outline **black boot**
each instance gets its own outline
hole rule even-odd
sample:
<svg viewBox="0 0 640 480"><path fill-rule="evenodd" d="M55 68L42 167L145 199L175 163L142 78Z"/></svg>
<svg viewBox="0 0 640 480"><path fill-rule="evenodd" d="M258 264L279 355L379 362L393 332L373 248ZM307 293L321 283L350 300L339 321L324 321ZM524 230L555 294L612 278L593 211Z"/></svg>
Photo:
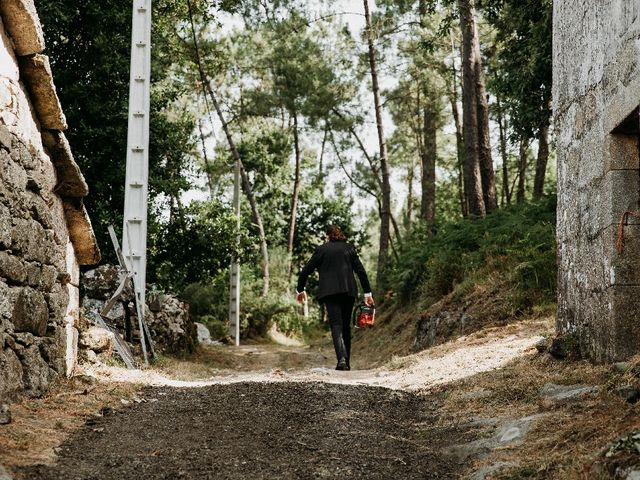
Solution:
<svg viewBox="0 0 640 480"><path fill-rule="evenodd" d="M348 370L348 366L346 358L345 359L344 357L340 359L336 367L336 370L345 371L343 370Z"/></svg>

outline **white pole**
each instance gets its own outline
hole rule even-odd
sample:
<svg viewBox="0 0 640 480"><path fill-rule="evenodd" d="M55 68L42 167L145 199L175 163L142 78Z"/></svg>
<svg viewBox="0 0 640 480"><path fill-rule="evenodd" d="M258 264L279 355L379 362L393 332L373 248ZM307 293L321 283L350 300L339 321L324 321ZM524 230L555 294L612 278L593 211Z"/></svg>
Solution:
<svg viewBox="0 0 640 480"><path fill-rule="evenodd" d="M240 266L238 258L233 258L230 269L230 289L229 312L229 322L230 334L234 339L236 347L240 345ZM237 221L236 225L238 234L237 240L238 244L240 240L240 224L241 220L240 215L241 206L240 201L240 162L236 160L234 175L234 182L233 203Z"/></svg>
<svg viewBox="0 0 640 480"><path fill-rule="evenodd" d="M126 161L125 196L122 245L123 253L132 271L137 300L143 313L145 306L147 226L148 166L150 94L151 50L151 0L133 0L132 34L127 146ZM139 328L145 363L148 361L144 338L143 319L139 317Z"/></svg>

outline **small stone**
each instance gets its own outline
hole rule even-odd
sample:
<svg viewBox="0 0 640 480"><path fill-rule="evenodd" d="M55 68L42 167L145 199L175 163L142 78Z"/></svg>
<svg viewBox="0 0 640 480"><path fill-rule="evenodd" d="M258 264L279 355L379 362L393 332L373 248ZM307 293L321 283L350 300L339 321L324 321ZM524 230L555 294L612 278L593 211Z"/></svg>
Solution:
<svg viewBox="0 0 640 480"><path fill-rule="evenodd" d="M632 384L626 384L616 388L616 393L626 401L626 402L634 404L640 400L640 389Z"/></svg>
<svg viewBox="0 0 640 480"><path fill-rule="evenodd" d="M105 351L112 351L115 339L113 333L100 327L93 326L81 333L80 340L80 345L97 353Z"/></svg>
<svg viewBox="0 0 640 480"><path fill-rule="evenodd" d="M11 423L12 419L11 413L8 405L7 404L3 404L1 405L0 406L0 425L3 425Z"/></svg>
<svg viewBox="0 0 640 480"><path fill-rule="evenodd" d="M209 344L211 341L211 335L208 328L203 324L202 323L194 322L197 329L197 335L198 343L203 344Z"/></svg>
<svg viewBox="0 0 640 480"><path fill-rule="evenodd" d="M544 353L548 350L549 346L549 339L545 337L544 337L537 342L536 342L535 346L536 350L540 353Z"/></svg>
<svg viewBox="0 0 640 480"><path fill-rule="evenodd" d="M96 353L92 350L86 350L85 354L87 362L92 364L96 364L100 363Z"/></svg>
<svg viewBox="0 0 640 480"><path fill-rule="evenodd" d="M617 362L613 364L613 370L617 372L617 373L621 373L623 374L627 372L632 368L630 364L627 362Z"/></svg>
<svg viewBox="0 0 640 480"><path fill-rule="evenodd" d="M6 468L1 465L0 466L0 480L13 480L13 478L12 476Z"/></svg>
<svg viewBox="0 0 640 480"><path fill-rule="evenodd" d="M627 474L625 478L625 480L640 480L640 470L630 470Z"/></svg>
<svg viewBox="0 0 640 480"><path fill-rule="evenodd" d="M546 383L541 390L540 395L544 403L551 405L556 405L569 402L576 401L588 395L593 394L598 391L596 387L581 384L575 385L559 385L550 383Z"/></svg>
<svg viewBox="0 0 640 480"><path fill-rule="evenodd" d="M480 390L476 390L468 392L463 393L461 396L462 399L469 400L475 400L487 398L492 396L493 394L492 390L481 389Z"/></svg>

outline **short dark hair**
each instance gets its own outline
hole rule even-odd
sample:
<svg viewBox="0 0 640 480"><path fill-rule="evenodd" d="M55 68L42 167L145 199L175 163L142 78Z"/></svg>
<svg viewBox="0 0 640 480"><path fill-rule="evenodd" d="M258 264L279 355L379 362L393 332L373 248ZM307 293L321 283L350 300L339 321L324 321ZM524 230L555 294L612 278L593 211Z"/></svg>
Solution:
<svg viewBox="0 0 640 480"><path fill-rule="evenodd" d="M327 235L328 236L330 241L346 241L347 239L343 232L342 231L339 226L333 224L328 227L326 231Z"/></svg>

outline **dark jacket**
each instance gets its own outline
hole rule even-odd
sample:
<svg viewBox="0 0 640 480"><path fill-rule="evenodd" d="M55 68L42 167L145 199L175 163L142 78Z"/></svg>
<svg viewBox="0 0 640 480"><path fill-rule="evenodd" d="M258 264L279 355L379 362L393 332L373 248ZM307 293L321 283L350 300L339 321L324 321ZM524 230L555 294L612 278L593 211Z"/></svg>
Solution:
<svg viewBox="0 0 640 480"><path fill-rule="evenodd" d="M370 293L371 289L367 275L354 247L345 241L330 241L318 247L307 264L301 270L298 278L297 291L302 292L311 273L317 269L319 273L319 282L318 299L335 294L346 293L350 296L357 297L358 291L353 272L358 275L364 293Z"/></svg>

